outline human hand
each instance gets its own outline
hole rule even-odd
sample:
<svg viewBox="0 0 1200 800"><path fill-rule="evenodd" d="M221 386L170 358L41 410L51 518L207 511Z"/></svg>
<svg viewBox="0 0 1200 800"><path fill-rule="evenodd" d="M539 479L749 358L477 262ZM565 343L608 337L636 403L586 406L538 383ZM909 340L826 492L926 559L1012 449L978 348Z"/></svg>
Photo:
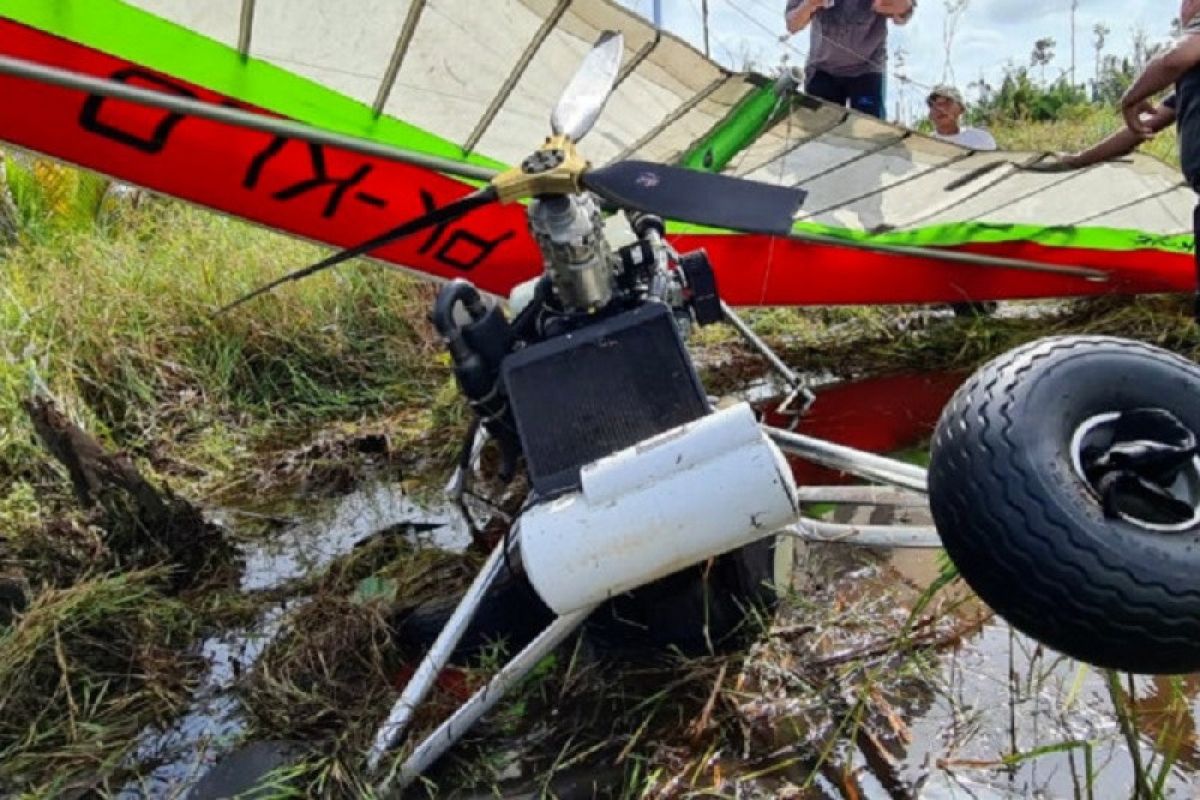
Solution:
<svg viewBox="0 0 1200 800"><path fill-rule="evenodd" d="M1122 103L1122 115L1127 126L1131 131L1143 139L1148 139L1154 136L1154 130L1143 120L1143 115L1154 113L1156 107L1147 99L1143 99L1138 103Z"/></svg>
<svg viewBox="0 0 1200 800"><path fill-rule="evenodd" d="M1071 171L1079 169L1087 165L1074 153L1056 153L1045 156L1030 164L1021 165L1019 168L1024 171L1042 173L1057 173Z"/></svg>
<svg viewBox="0 0 1200 800"><path fill-rule="evenodd" d="M872 7L875 13L891 17L899 17L908 14L913 8L913 0L874 0Z"/></svg>

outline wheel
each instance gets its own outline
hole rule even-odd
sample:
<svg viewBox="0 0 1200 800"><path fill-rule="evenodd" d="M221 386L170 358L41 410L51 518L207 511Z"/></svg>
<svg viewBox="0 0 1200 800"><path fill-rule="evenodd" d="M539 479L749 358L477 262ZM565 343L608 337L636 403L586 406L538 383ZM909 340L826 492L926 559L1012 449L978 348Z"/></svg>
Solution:
<svg viewBox="0 0 1200 800"><path fill-rule="evenodd" d="M587 631L606 652L635 652L676 649L690 656L725 650L741 643L756 630L755 621L772 613L777 603L777 570L774 539L764 539L713 559L712 566L691 567L604 603L588 620ZM453 655L452 661L462 664L478 656L489 643L505 640L509 654L517 652L553 620L553 612L543 603L524 576L504 572L490 591ZM429 602L402 614L393 625L399 642L411 655L418 655L431 645L458 603L455 597Z"/></svg>
<svg viewBox="0 0 1200 800"><path fill-rule="evenodd" d="M1042 340L1012 351L983 367L959 390L945 410L934 434L929 475L930 506L948 553L979 596L1018 629L1067 654L1099 666L1146 673L1180 673L1200 670L1200 471L1195 432L1200 431L1200 367L1150 345L1104 337L1063 337Z"/></svg>

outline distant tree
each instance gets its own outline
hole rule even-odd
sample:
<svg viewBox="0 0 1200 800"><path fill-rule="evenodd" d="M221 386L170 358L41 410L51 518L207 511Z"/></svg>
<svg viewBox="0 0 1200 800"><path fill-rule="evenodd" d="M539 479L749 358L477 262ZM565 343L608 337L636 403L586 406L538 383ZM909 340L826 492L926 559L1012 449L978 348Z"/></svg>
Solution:
<svg viewBox="0 0 1200 800"><path fill-rule="evenodd" d="M1070 83L1069 75L1064 74L1048 86L1037 83L1030 76L1029 68L1010 65L1005 68L1005 76L998 90L987 92L973 107L971 119L975 122L990 123L1000 120L1024 120L1042 122L1060 119L1087 105L1086 91Z"/></svg>
<svg viewBox="0 0 1200 800"><path fill-rule="evenodd" d="M1040 67L1042 83L1045 83L1045 68L1054 59L1055 55L1056 40L1051 37L1044 37L1036 41L1031 56L1031 66Z"/></svg>
<svg viewBox="0 0 1200 800"><path fill-rule="evenodd" d="M1093 25L1095 59L1094 84L1098 84L1101 73L1103 51L1108 36L1111 32L1110 28L1102 22Z"/></svg>
<svg viewBox="0 0 1200 800"><path fill-rule="evenodd" d="M992 103L996 90L986 79L981 70L981 72L978 79L968 84L968 90L974 92L976 97L975 105L985 107Z"/></svg>
<svg viewBox="0 0 1200 800"><path fill-rule="evenodd" d="M945 12L943 19L943 36L944 58L942 77L942 82L955 83L953 64L953 52L954 42L962 19L970 4L970 0L944 0Z"/></svg>
<svg viewBox="0 0 1200 800"><path fill-rule="evenodd" d="M1116 105L1132 83L1138 72L1134 65L1133 60L1128 57L1121 58L1110 54L1103 58L1099 74L1093 85L1092 100L1103 105Z"/></svg>
<svg viewBox="0 0 1200 800"><path fill-rule="evenodd" d="M1076 70L1076 14L1079 4L1079 0L1071 0L1070 11L1070 79L1072 84L1077 83Z"/></svg>
<svg viewBox="0 0 1200 800"><path fill-rule="evenodd" d="M1132 34L1132 62L1135 72L1140 73L1154 57L1166 49L1167 44L1163 42L1151 42L1149 36L1143 27L1136 27Z"/></svg>

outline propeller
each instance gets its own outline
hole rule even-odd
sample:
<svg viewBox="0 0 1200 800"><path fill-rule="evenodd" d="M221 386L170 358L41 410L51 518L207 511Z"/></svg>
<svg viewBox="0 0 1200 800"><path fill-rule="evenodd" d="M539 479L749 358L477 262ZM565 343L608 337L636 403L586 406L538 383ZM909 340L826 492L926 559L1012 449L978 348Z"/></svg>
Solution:
<svg viewBox="0 0 1200 800"><path fill-rule="evenodd" d="M753 233L786 235L806 193L801 190L642 161L624 161L593 170L574 145L592 129L615 85L624 51L623 35L609 31L601 36L566 88L551 116L552 137L518 166L492 178L489 186L318 262L288 274L241 297L216 312L222 314L285 283L292 282L358 257L425 229L450 222L494 201L509 203L541 195L592 192L620 208L647 213L674 220ZM441 171L457 174L451 166Z"/></svg>
<svg viewBox="0 0 1200 800"><path fill-rule="evenodd" d="M654 214L663 218L753 233L787 235L791 231L794 217L807 193L802 190L756 182L749 180L642 161L631 160L584 172L581 178L584 187L621 208Z"/></svg>

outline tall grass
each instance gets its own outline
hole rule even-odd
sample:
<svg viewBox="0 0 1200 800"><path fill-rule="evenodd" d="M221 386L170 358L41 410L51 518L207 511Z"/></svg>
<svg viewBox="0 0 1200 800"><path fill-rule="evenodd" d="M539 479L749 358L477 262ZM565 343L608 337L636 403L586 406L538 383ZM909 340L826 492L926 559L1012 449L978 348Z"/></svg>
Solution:
<svg viewBox="0 0 1200 800"><path fill-rule="evenodd" d="M431 295L428 286L379 265L362 262L287 287L223 316L212 316L215 308L283 272L321 257L319 248L171 201L154 201L105 228L46 223L49 193L38 194L18 180L15 193L27 225L20 245L0 253L0 474L18 475L37 455L18 403L30 390L31 378L41 381L89 426L135 452L147 452L156 442L247 444L246 434L423 403L448 375L423 319Z"/></svg>
<svg viewBox="0 0 1200 800"><path fill-rule="evenodd" d="M1125 126L1124 122L1115 109L1099 106L1072 108L1066 117L1052 122L1036 123L1020 120L1007 120L994 125L991 130L1001 148L1015 150L1074 152L1085 149ZM1172 165L1179 165L1178 137L1173 126L1142 145L1141 151Z"/></svg>
<svg viewBox="0 0 1200 800"><path fill-rule="evenodd" d="M43 592L8 630L0 629L0 794L20 789L38 797L59 797L75 792L115 788L108 782L120 769L141 727L152 722L163 721L178 713L187 698L188 658L182 655L195 633L195 617L183 603L160 593L166 575L162 570L102 576L81 582L69 588Z"/></svg>

